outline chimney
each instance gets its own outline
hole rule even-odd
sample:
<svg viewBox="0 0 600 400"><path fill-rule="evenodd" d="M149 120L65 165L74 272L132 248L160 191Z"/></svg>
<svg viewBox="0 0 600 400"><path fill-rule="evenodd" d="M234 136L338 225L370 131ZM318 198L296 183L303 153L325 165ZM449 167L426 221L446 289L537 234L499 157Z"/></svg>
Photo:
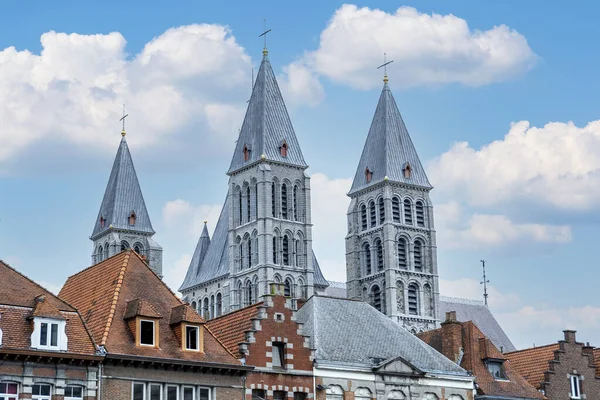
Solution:
<svg viewBox="0 0 600 400"><path fill-rule="evenodd" d="M574 330L564 330L564 340L568 343L575 343L576 341L576 331Z"/></svg>
<svg viewBox="0 0 600 400"><path fill-rule="evenodd" d="M583 354L586 354L591 357L592 361L593 360L594 354L594 347L592 346L590 346L589 342L586 342L585 346L583 346L582 351Z"/></svg>
<svg viewBox="0 0 600 400"><path fill-rule="evenodd" d="M274 282L270 283L270 293L271 295L275 295L284 296L285 292L285 285L282 283L277 282Z"/></svg>
<svg viewBox="0 0 600 400"><path fill-rule="evenodd" d="M441 324L442 328L442 352L446 357L455 362L459 361L460 354L460 350L463 346L462 329L461 323L457 321L456 315L456 311L451 311L446 313L446 321Z"/></svg>
<svg viewBox="0 0 600 400"><path fill-rule="evenodd" d="M456 313L456 311L448 311L450 312L446 312L446 321L444 321L448 323L451 322L457 322Z"/></svg>

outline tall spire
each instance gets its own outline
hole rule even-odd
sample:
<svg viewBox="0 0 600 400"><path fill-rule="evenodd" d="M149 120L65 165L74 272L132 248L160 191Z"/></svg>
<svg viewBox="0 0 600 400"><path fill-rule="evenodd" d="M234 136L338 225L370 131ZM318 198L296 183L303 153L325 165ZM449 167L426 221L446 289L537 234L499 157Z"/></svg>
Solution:
<svg viewBox="0 0 600 400"><path fill-rule="evenodd" d="M191 261L184 282L181 286L183 288L187 284L193 282L198 274L203 261L208 251L211 241L209 233L207 227L207 221L204 221L204 225L202 233L198 242Z"/></svg>
<svg viewBox="0 0 600 400"><path fill-rule="evenodd" d="M242 126L228 173L228 175L255 162L262 160L273 161L298 166L302 168L307 168L289 116L268 57L268 53L265 49L244 120ZM282 152L282 147L286 148Z"/></svg>
<svg viewBox="0 0 600 400"><path fill-rule="evenodd" d="M351 193L383 181L387 180L429 188L432 188L427 177L403 120L388 84L387 74L384 78L384 84L369 132L366 141L350 192Z"/></svg>

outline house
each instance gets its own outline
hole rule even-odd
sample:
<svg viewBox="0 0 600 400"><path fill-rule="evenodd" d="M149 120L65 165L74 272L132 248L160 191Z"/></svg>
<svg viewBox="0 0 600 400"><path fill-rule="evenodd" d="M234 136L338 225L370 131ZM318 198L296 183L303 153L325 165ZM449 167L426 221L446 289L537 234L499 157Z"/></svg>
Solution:
<svg viewBox="0 0 600 400"><path fill-rule="evenodd" d="M101 377L99 385L100 400L229 400L242 395L242 377L252 368L242 365L210 331L205 325L205 320L174 294L136 251L129 249L96 264L68 278L59 296L75 306L80 312L104 358L101 368Z"/></svg>
<svg viewBox="0 0 600 400"><path fill-rule="evenodd" d="M82 318L75 308L0 260L0 352L0 400L12 400L30 398L41 400L60 399L95 399L97 394L97 382L99 366L103 357L96 354L95 343Z"/></svg>
<svg viewBox="0 0 600 400"><path fill-rule="evenodd" d="M545 397L523 378L487 336L486 337L473 321L459 322L456 317L456 312L447 312L445 322L437 329L418 334L419 338L474 375L476 379L476 400L493 400L542 399Z"/></svg>
<svg viewBox="0 0 600 400"><path fill-rule="evenodd" d="M513 368L526 378L529 383L545 394L548 400L569 399L600 399L600 350L576 341L576 331L570 330L564 330L564 339L556 343L513 352L505 353Z"/></svg>
<svg viewBox="0 0 600 400"><path fill-rule="evenodd" d="M310 336L310 345L315 351L313 366L313 373L315 377L316 399L321 400L356 399L441 399L462 400L473 399L474 378L463 369L415 336L406 329L367 303L360 301L328 297L312 296L297 312L298 322L302 323L302 334Z"/></svg>
<svg viewBox="0 0 600 400"><path fill-rule="evenodd" d="M270 294L263 296L262 301L211 320L207 324L210 330L226 345L229 350L248 365L255 369L248 373L246 381L246 400L258 400L262 399L277 400L303 400L314 398L313 361L313 352L310 348L309 338L302 331L302 325L297 322L297 313L294 307L295 303L293 298L285 295L285 285L272 283Z"/></svg>

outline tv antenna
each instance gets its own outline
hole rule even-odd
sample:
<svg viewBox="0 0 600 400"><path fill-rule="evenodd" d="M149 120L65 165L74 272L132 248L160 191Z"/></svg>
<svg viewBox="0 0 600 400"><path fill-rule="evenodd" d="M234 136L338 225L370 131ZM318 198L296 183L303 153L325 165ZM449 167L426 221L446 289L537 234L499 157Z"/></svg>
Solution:
<svg viewBox="0 0 600 400"><path fill-rule="evenodd" d="M486 306L488 306L488 302L487 283L491 282L486 278L485 261L486 260L480 260L481 264L482 262L483 276L483 281L479 283L484 285L484 302Z"/></svg>

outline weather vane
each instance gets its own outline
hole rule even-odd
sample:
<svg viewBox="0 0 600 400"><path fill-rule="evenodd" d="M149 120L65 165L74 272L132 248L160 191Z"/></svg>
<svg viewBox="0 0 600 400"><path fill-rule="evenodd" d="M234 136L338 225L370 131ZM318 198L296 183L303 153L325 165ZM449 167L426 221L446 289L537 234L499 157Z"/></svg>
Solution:
<svg viewBox="0 0 600 400"><path fill-rule="evenodd" d="M384 82L387 82L387 65L391 64L394 61L392 60L388 62L386 59L386 53L384 53L384 63L381 65L377 67L377 69L384 68Z"/></svg>
<svg viewBox="0 0 600 400"><path fill-rule="evenodd" d="M263 22L264 31L259 36L259 38L262 37L264 38L264 48L263 52L265 52L267 48L267 34L272 30L270 29L267 30L266 25L266 19L264 19Z"/></svg>
<svg viewBox="0 0 600 400"><path fill-rule="evenodd" d="M483 281L479 283L484 285L484 301L486 306L488 305L488 301L487 284L487 283L491 282L486 278L485 264L485 260L480 260L481 264L482 262L483 274Z"/></svg>
<svg viewBox="0 0 600 400"><path fill-rule="evenodd" d="M125 120L127 116L128 118L128 114L126 114L125 107L125 105L123 105L123 115L120 119L119 121L122 121L122 135L125 136Z"/></svg>

